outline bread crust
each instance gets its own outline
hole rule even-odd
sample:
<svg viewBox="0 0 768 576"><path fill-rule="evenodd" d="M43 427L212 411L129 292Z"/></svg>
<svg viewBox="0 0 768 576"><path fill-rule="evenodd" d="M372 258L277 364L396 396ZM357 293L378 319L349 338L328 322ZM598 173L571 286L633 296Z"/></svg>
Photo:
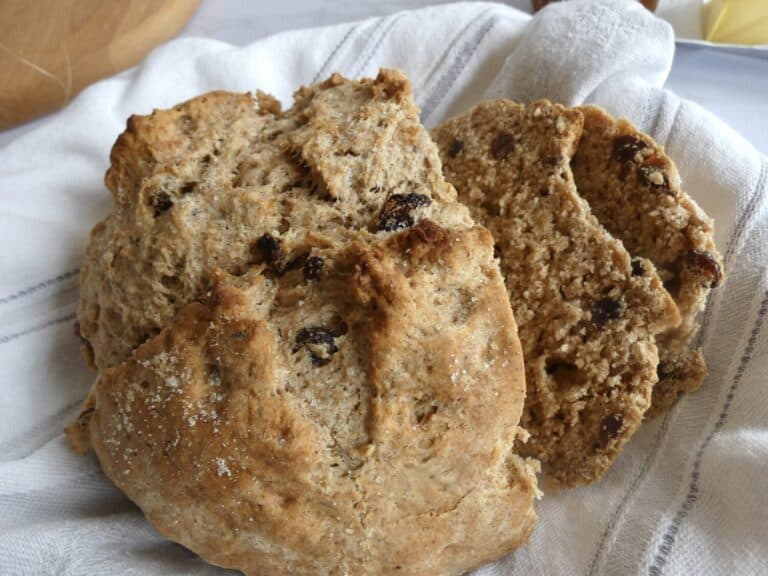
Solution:
<svg viewBox="0 0 768 576"><path fill-rule="evenodd" d="M116 211L95 230L84 268L80 320L101 371L81 416L68 430L73 447L81 451L92 447L108 477L136 503L159 531L215 564L258 575L458 574L506 554L526 540L535 522L536 462L516 456L512 446L526 434L518 427L525 394L522 351L489 231L475 224L442 176L436 148L420 125L406 77L395 71L383 71L376 80L349 81L337 76L297 92L294 107L283 113L264 95L258 108L249 96L216 93L132 121L115 146L107 182L115 197ZM170 197L152 200L160 189Z"/></svg>
<svg viewBox="0 0 768 576"><path fill-rule="evenodd" d="M680 325L659 335L657 339L660 355L659 382L655 385L649 418L670 408L681 394L698 389L707 373L706 364L700 350L693 344L699 328L697 316L703 309L710 291L725 281L722 259L715 246L713 222L687 193L682 190L680 177L673 161L651 137L641 132L626 120L614 118L596 105L578 108L584 116L584 131L572 165L579 193L589 202L594 214L605 227L626 246L633 255L651 260L679 308L682 320Z"/></svg>

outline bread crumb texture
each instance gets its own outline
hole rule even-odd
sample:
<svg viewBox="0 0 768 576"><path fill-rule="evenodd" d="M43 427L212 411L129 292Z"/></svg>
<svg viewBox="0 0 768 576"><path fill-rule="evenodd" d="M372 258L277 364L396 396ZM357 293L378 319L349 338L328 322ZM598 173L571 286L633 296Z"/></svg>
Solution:
<svg viewBox="0 0 768 576"><path fill-rule="evenodd" d="M645 261L643 274L634 273L631 258L625 247L599 224L586 201L578 195L570 164L582 133L584 118L582 112L541 100L528 106L502 100L482 103L469 112L438 127L433 134L439 147L447 180L457 188L460 200L469 206L475 218L491 230L519 330L525 361L527 388L523 425L532 435L523 452L540 459L554 486L565 487L585 484L600 478L638 427L650 403L652 390L657 378L658 357L655 336L679 324L679 312L650 261Z"/></svg>

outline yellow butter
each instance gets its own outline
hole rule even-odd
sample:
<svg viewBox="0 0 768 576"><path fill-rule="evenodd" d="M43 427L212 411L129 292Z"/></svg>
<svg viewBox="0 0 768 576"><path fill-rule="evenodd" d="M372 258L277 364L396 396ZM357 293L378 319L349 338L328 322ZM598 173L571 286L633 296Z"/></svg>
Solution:
<svg viewBox="0 0 768 576"><path fill-rule="evenodd" d="M706 7L705 28L705 38L713 42L750 45L761 44L768 44L768 0L711 0Z"/></svg>

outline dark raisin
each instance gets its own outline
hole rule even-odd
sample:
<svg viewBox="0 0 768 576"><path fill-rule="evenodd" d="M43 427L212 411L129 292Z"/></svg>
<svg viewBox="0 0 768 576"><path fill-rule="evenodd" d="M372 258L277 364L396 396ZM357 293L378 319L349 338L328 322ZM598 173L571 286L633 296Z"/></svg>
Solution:
<svg viewBox="0 0 768 576"><path fill-rule="evenodd" d="M643 261L639 258L633 258L631 262L632 274L634 276L644 276L645 272L645 267Z"/></svg>
<svg viewBox="0 0 768 576"><path fill-rule="evenodd" d="M382 212L379 217L377 223L377 231L394 231L408 228L413 226L414 222L413 218L408 211L402 210L395 210L397 211L386 212Z"/></svg>
<svg viewBox="0 0 768 576"><path fill-rule="evenodd" d="M412 227L414 223L411 213L414 209L431 204L431 199L424 195L416 193L410 193L406 194L393 194L387 199L377 220L377 231L394 231Z"/></svg>
<svg viewBox="0 0 768 576"><path fill-rule="evenodd" d="M155 218L159 216L173 206L173 202L171 197L166 191L158 191L158 192L149 197L149 204L153 209Z"/></svg>
<svg viewBox="0 0 768 576"><path fill-rule="evenodd" d="M657 366L657 374L659 381L667 379L675 375L676 371L674 364L667 362L660 362Z"/></svg>
<svg viewBox="0 0 768 576"><path fill-rule="evenodd" d="M623 419L621 415L612 414L603 418L600 424L600 437L604 446L606 444L611 440L616 438L620 433L623 423Z"/></svg>
<svg viewBox="0 0 768 576"><path fill-rule="evenodd" d="M616 159L622 162L631 162L635 160L638 152L649 147L645 142L631 135L625 135L614 138L613 147L613 154Z"/></svg>
<svg viewBox="0 0 768 576"><path fill-rule="evenodd" d="M342 335L344 331L320 327L308 327L300 330L295 339L295 345L293 352L297 352L303 347L309 351L312 363L317 366L323 366L329 363L332 355L336 353L339 349L334 340Z"/></svg>
<svg viewBox="0 0 768 576"><path fill-rule="evenodd" d="M458 139L454 139L450 145L448 149L448 155L450 158L454 158L460 153L461 153L464 147L464 142Z"/></svg>
<svg viewBox="0 0 768 576"><path fill-rule="evenodd" d="M413 193L403 195L397 194L391 196L393 198L398 197L397 203L398 202L407 206L411 209L414 209L418 207L427 206L431 204L431 199L423 194Z"/></svg>
<svg viewBox="0 0 768 576"><path fill-rule="evenodd" d="M591 308L592 321L596 326L601 327L605 325L611 320L618 319L621 315L623 310L623 306L621 302L610 298L602 298L594 303Z"/></svg>
<svg viewBox="0 0 768 576"><path fill-rule="evenodd" d="M501 257L502 251L498 244L494 242L493 249L493 257L497 259Z"/></svg>
<svg viewBox="0 0 768 576"><path fill-rule="evenodd" d="M180 191L181 194L184 195L188 194L194 191L196 187L196 183L194 182L187 182L181 186Z"/></svg>
<svg viewBox="0 0 768 576"><path fill-rule="evenodd" d="M276 275L282 274L285 269L285 255L279 240L275 239L269 234L263 234L257 241L255 246L257 251L261 256L269 271Z"/></svg>
<svg viewBox="0 0 768 576"><path fill-rule="evenodd" d="M548 359L545 366L546 372L559 390L567 390L573 387L583 385L584 381L584 376L577 366L572 363L565 360L553 359Z"/></svg>
<svg viewBox="0 0 768 576"><path fill-rule="evenodd" d="M576 368L572 363L558 360L553 360L546 363L545 369L546 373L551 375L559 372L575 370Z"/></svg>
<svg viewBox="0 0 768 576"><path fill-rule="evenodd" d="M317 279L324 266L324 258L317 256L310 256L306 261L303 269L304 279L308 281L311 280Z"/></svg>
<svg viewBox="0 0 768 576"><path fill-rule="evenodd" d="M494 159L501 160L505 158L514 148L515 144L514 137L512 134L504 132L497 136L492 143L491 148L491 154Z"/></svg>
<svg viewBox="0 0 768 576"><path fill-rule="evenodd" d="M712 252L707 251L691 250L685 256L685 265L690 268L701 270L708 275L710 279L708 285L711 289L720 285L721 279L721 272L720 265Z"/></svg>

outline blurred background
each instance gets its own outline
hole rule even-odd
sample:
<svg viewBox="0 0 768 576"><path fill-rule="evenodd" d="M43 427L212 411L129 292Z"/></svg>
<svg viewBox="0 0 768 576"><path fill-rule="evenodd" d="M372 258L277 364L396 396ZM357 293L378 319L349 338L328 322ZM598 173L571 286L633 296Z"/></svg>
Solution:
<svg viewBox="0 0 768 576"><path fill-rule="evenodd" d="M249 42L251 32L261 36L277 31L298 27L320 26L346 20L354 20L434 4L444 4L454 0L397 0L393 1L343 0L316 2L309 0L284 0L278 3L269 3L245 0L203 0L199 10L183 33L203 35L238 43ZM678 38L696 41L706 40L731 44L768 44L768 0L714 0L707 2L703 0L643 0L644 5L655 6L656 14L672 23ZM508 0L504 3L532 13L534 8L550 3L546 0ZM247 32L242 26L243 18L248 19ZM232 38L233 33L239 36Z"/></svg>

